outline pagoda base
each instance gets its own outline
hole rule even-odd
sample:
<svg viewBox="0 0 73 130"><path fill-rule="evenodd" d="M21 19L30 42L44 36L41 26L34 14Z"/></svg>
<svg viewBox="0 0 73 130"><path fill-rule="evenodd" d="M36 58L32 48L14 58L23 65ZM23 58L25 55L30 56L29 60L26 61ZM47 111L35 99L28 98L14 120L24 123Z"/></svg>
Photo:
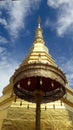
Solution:
<svg viewBox="0 0 73 130"><path fill-rule="evenodd" d="M17 107L10 107L8 111L7 117L8 118L4 119L3 123L2 128L1 130L35 130L35 108L31 108ZM57 109L52 108L46 109L47 110L41 108L41 130L73 130L73 113L70 112L63 108L62 109L58 108L60 109L56 108Z"/></svg>

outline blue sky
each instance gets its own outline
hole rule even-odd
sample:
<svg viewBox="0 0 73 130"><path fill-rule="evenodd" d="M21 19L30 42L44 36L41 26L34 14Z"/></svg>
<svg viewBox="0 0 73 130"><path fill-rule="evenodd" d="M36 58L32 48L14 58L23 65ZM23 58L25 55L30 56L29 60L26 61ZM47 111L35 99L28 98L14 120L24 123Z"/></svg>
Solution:
<svg viewBox="0 0 73 130"><path fill-rule="evenodd" d="M32 46L35 34L35 30L37 27L37 19L39 15L41 18L41 26L43 30L43 35L45 42L46 45L49 49L49 51L53 58L61 69L63 70L67 77L69 84L70 87L73 88L73 0L19 0L15 1L9 0L2 0L4 1L0 1L0 96L3 89L9 82L10 77L11 77L15 70L26 56L28 52L30 47Z"/></svg>

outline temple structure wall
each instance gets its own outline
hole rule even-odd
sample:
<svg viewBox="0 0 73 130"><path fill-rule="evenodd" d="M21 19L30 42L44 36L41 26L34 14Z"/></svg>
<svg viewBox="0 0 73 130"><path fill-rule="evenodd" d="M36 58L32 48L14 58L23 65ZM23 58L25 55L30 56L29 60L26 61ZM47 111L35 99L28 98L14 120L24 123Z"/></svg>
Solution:
<svg viewBox="0 0 73 130"><path fill-rule="evenodd" d="M14 93L12 96L12 86L11 88L11 92L10 89L8 94L8 90L6 93L7 87L6 89L3 96L1 97L0 98L0 130L22 130L35 130L35 111L36 105L34 103L30 103L23 100L22 100L14 95ZM69 90L67 87L67 94L60 100L53 102L41 105L41 124L42 130L59 130L73 130L73 100L72 93L73 93L70 88ZM29 121L29 126L28 124Z"/></svg>

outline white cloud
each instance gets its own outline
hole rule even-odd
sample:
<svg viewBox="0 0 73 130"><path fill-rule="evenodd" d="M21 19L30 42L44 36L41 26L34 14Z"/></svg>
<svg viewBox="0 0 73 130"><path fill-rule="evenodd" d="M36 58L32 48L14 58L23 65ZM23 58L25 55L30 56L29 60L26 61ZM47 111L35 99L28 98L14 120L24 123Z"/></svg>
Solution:
<svg viewBox="0 0 73 130"><path fill-rule="evenodd" d="M68 33L68 32L73 30L73 0L48 0L47 3L47 4L53 8L58 9L57 13L58 11L58 16L57 20L56 29L59 36L61 36L66 33Z"/></svg>
<svg viewBox="0 0 73 130"><path fill-rule="evenodd" d="M0 15L1 17L2 13L0 10Z"/></svg>
<svg viewBox="0 0 73 130"><path fill-rule="evenodd" d="M45 22L45 27L51 27L52 23L48 17Z"/></svg>
<svg viewBox="0 0 73 130"><path fill-rule="evenodd" d="M19 63L18 62L13 60L12 57L11 58L8 54L10 53L8 53L6 48L4 47L0 47L0 95L2 95L2 91L4 87L8 84L11 76L12 76L15 69Z"/></svg>
<svg viewBox="0 0 73 130"><path fill-rule="evenodd" d="M2 52L3 54L6 49L2 47L0 47L0 56L1 56Z"/></svg>
<svg viewBox="0 0 73 130"><path fill-rule="evenodd" d="M7 26L7 22L4 18L0 18L0 24L1 24L5 26Z"/></svg>
<svg viewBox="0 0 73 130"><path fill-rule="evenodd" d="M0 7L1 8L7 9L6 10L8 13L9 17L8 18L8 22L7 29L8 29L10 34L16 38L18 35L19 30L23 28L24 26L25 28L25 19L28 14L31 13L31 10L36 8L37 9L41 0L31 0L33 1L27 0L21 0L15 1L10 0L6 1L2 1ZM3 22L5 22L4 20Z"/></svg>
<svg viewBox="0 0 73 130"><path fill-rule="evenodd" d="M18 33L18 30L24 27L24 17L26 16L27 12L27 7L25 6L24 8L24 3L23 5L22 1L15 1L13 4L12 9L9 11L11 19L10 18L9 28L12 36L13 35L15 37L17 37Z"/></svg>
<svg viewBox="0 0 73 130"><path fill-rule="evenodd" d="M48 27L54 30L56 26L56 23L52 21L50 21L52 20L48 17L45 21L44 25L47 29Z"/></svg>
<svg viewBox="0 0 73 130"><path fill-rule="evenodd" d="M59 8L59 7L64 5L62 4L70 4L68 3L73 2L73 0L48 0L47 3L48 5L54 8Z"/></svg>
<svg viewBox="0 0 73 130"><path fill-rule="evenodd" d="M7 85L9 84L10 77L13 75L14 71L17 66L18 63L17 63L13 61L10 62L12 63L8 63L8 60L7 62L5 58L4 61L1 62L0 67L0 97L2 94L3 88Z"/></svg>
<svg viewBox="0 0 73 130"><path fill-rule="evenodd" d="M62 69L64 73L65 73L68 80L69 86L73 88L73 58L70 58L69 60L64 57L59 57L59 61L58 59L59 63L59 65Z"/></svg>
<svg viewBox="0 0 73 130"><path fill-rule="evenodd" d="M8 54L10 54L6 51L8 50L4 47L0 47L0 95L2 95L2 91L5 86L9 83L9 80L13 73L18 64L18 62L13 60L12 59Z"/></svg>
<svg viewBox="0 0 73 130"><path fill-rule="evenodd" d="M7 54L7 51L5 47L0 47L0 96L2 93L2 91L5 86L9 83L9 79L12 73L14 68L15 68L16 64L15 62L9 60L9 58ZM9 63L9 61L10 61L10 62Z"/></svg>
<svg viewBox="0 0 73 130"><path fill-rule="evenodd" d="M0 47L0 69L1 69L3 65L4 65L7 58L7 51L5 47Z"/></svg>
<svg viewBox="0 0 73 130"><path fill-rule="evenodd" d="M5 37L1 36L0 37L0 45L3 44L5 44L9 42Z"/></svg>
<svg viewBox="0 0 73 130"><path fill-rule="evenodd" d="M73 89L73 73L69 73L71 74L67 74L68 81L71 88L72 87Z"/></svg>

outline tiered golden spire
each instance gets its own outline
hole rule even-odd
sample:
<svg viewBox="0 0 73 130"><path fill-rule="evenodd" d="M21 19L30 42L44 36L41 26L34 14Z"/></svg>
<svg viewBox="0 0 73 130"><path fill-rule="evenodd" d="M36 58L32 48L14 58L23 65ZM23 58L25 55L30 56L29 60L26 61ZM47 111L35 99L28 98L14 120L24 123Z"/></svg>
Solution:
<svg viewBox="0 0 73 130"><path fill-rule="evenodd" d="M43 32L40 25L41 21L40 17L38 17L38 27L35 32L35 38L34 43L38 43L39 42L44 44L44 42L42 32Z"/></svg>
<svg viewBox="0 0 73 130"><path fill-rule="evenodd" d="M38 62L47 63L52 65L57 66L49 53L48 49L45 45L44 42L45 44L42 33L43 32L41 26L40 27L41 20L39 16L38 18L38 26L35 32L35 37L33 43L33 45L25 59L22 63L21 66L24 66L25 64Z"/></svg>

